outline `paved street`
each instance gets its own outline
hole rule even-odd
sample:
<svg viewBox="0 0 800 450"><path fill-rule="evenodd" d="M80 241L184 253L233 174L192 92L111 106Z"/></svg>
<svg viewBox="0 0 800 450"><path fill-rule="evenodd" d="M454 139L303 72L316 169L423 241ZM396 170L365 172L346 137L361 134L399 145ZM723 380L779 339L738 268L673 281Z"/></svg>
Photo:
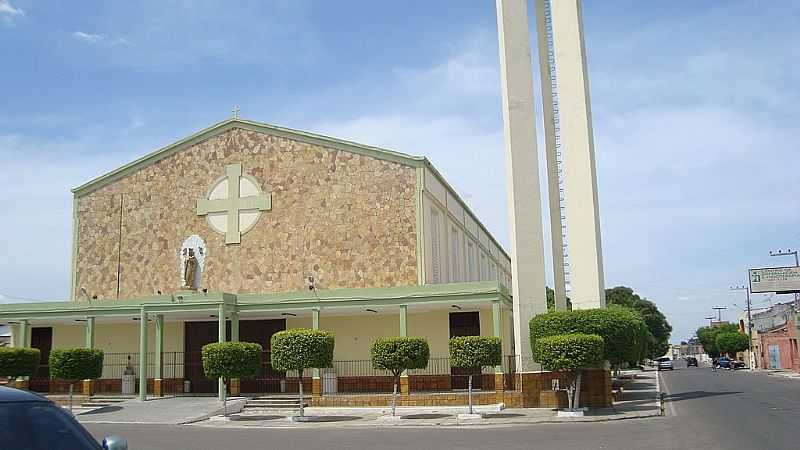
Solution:
<svg viewBox="0 0 800 450"><path fill-rule="evenodd" d="M97 437L114 432L128 437L132 450L173 449L241 449L282 448L309 449L434 449L438 448L481 449L497 448L508 449L546 448L551 449L749 449L800 449L796 431L800 420L800 381L742 371L713 373L709 368L686 368L679 366L674 372L661 373L665 390L667 417L595 423L519 425L485 427L397 428L340 429L328 428L322 430L309 423L308 429L222 429L180 426L86 424Z"/></svg>

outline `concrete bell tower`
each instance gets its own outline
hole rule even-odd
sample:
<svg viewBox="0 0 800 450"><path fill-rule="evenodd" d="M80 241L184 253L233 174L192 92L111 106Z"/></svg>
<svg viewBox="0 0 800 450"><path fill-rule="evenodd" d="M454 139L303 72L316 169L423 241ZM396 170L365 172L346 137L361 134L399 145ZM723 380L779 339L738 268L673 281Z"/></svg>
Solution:
<svg viewBox="0 0 800 450"><path fill-rule="evenodd" d="M564 207L566 244L569 248L571 299L574 308L605 307L605 301L594 148L580 0L535 0L536 6L543 107L552 238L552 250L557 308L564 309L566 288L562 242L562 207ZM500 55L502 98L507 165L507 187L513 280L515 348L521 359L518 369L523 372L539 369L532 361L527 324L533 316L546 311L543 233L531 55L527 0L496 0ZM559 168L563 169L563 177L559 178Z"/></svg>

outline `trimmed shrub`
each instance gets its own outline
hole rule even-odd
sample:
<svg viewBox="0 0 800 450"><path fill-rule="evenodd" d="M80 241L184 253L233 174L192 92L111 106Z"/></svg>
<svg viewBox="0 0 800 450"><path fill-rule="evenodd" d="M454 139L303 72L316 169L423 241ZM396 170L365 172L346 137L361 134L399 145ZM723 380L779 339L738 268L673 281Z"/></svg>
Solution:
<svg viewBox="0 0 800 450"><path fill-rule="evenodd" d="M303 383L303 371L307 368L324 368L332 366L335 342L334 335L328 331L300 328L276 332L271 339L271 362L273 369L281 371L296 370L299 375L299 391L300 403L299 414L302 418L304 414Z"/></svg>
<svg viewBox="0 0 800 450"><path fill-rule="evenodd" d="M40 361L41 354L40 350L31 348L10 348L2 347L0 350L0 376L11 378L15 378L33 375Z"/></svg>
<svg viewBox="0 0 800 450"><path fill-rule="evenodd" d="M452 367L481 369L488 366L498 366L502 364L502 346L501 341L498 337L476 336L462 336L449 339L450 363Z"/></svg>
<svg viewBox="0 0 800 450"><path fill-rule="evenodd" d="M75 381L87 379L96 379L102 376L104 354L102 350L97 349L79 348L73 348L71 349L58 349L50 351L49 360L49 367L51 378L71 381Z"/></svg>
<svg viewBox="0 0 800 450"><path fill-rule="evenodd" d="M604 349L604 341L601 336L594 334L575 334L558 335L539 338L537 345L537 361L547 370L566 373L568 389L569 409L574 410L579 404L581 369L595 366L603 359Z"/></svg>
<svg viewBox="0 0 800 450"><path fill-rule="evenodd" d="M260 344L244 342L225 342L208 344L202 347L202 357L204 373L208 378L221 378L225 380L255 376L260 368L263 348Z"/></svg>
<svg viewBox="0 0 800 450"><path fill-rule="evenodd" d="M593 309L566 311L553 311L533 317L529 323L531 347L535 361L541 362L538 357L538 342L541 338L558 335L569 334L595 334L603 338L604 350L601 358L607 360L614 366L627 362L637 360L642 356L645 343L643 333L646 327L642 319L635 312L622 308Z"/></svg>
<svg viewBox="0 0 800 450"><path fill-rule="evenodd" d="M301 371L307 368L324 368L332 365L335 342L334 335L328 331L299 328L276 332L271 339L271 362L273 369L281 371L296 370Z"/></svg>
<svg viewBox="0 0 800 450"><path fill-rule="evenodd" d="M371 349L371 357L373 368L381 370L388 370L398 377L403 371L413 369L422 369L427 367L430 355L429 345L425 339L420 337L379 337L373 343Z"/></svg>
<svg viewBox="0 0 800 450"><path fill-rule="evenodd" d="M452 367L481 370L485 366L499 366L502 362L502 346L501 341L498 337L475 336L463 336L461 337L454 337L449 340L450 363ZM473 414L472 389L473 374L469 373L468 386L469 414Z"/></svg>
<svg viewBox="0 0 800 450"><path fill-rule="evenodd" d="M430 355L429 345L425 339L420 337L379 337L373 343L371 349L371 357L373 368L380 370L388 370L393 374L394 380L392 403L392 414L394 417L396 410L396 399L400 375L406 370L427 368Z"/></svg>

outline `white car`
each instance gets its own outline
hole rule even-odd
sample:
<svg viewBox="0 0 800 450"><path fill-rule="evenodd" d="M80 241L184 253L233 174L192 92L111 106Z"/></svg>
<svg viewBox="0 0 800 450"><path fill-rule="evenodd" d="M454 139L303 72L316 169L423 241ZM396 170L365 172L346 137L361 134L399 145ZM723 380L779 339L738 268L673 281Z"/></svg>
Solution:
<svg viewBox="0 0 800 450"><path fill-rule="evenodd" d="M659 371L664 370L674 370L673 362L671 359L664 357L657 359L657 368Z"/></svg>

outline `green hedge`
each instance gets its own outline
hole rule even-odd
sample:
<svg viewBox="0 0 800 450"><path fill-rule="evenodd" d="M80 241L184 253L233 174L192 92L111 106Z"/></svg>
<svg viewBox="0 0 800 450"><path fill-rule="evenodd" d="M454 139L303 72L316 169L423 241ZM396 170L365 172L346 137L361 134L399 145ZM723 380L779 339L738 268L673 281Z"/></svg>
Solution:
<svg viewBox="0 0 800 450"><path fill-rule="evenodd" d="M614 308L591 309L567 311L554 311L536 316L529 322L531 349L536 360L538 341L542 338L550 336L569 334L595 334L601 337L604 343L604 350L602 358L607 360L612 364L617 365L627 362L640 360L645 348L645 334L646 326L640 316L634 312L623 308Z"/></svg>
<svg viewBox="0 0 800 450"><path fill-rule="evenodd" d="M576 334L559 335L540 338L537 344L537 352L535 358L545 370L554 371L572 371L597 365L603 359L604 347L603 338L595 334Z"/></svg>
<svg viewBox="0 0 800 450"><path fill-rule="evenodd" d="M328 331L299 328L277 332L271 337L271 362L273 369L281 371L294 370L302 370L308 368L326 368L332 365L335 342L334 335Z"/></svg>
<svg viewBox="0 0 800 450"><path fill-rule="evenodd" d="M50 377L55 379L72 380L95 379L100 378L102 375L104 354L102 350L97 349L77 348L70 349L58 349L50 351L49 362Z"/></svg>
<svg viewBox="0 0 800 450"><path fill-rule="evenodd" d="M404 370L415 369L422 369L427 367L430 355L430 351L428 343L424 338L418 337L379 337L373 343L371 349L371 357L373 368L380 370L387 370L392 372L396 376Z"/></svg>
<svg viewBox="0 0 800 450"><path fill-rule="evenodd" d="M502 346L500 338L495 337L477 336L464 336L462 337L454 337L449 340L450 363L452 367L463 368L470 368L479 369L488 366L498 366L502 364Z"/></svg>
<svg viewBox="0 0 800 450"><path fill-rule="evenodd" d="M225 342L208 344L202 347L202 359L204 372L207 377L228 379L250 377L255 376L260 368L263 348L260 344L244 342Z"/></svg>
<svg viewBox="0 0 800 450"><path fill-rule="evenodd" d="M10 378L14 378L26 376L31 376L35 371L40 361L41 355L40 350L31 348L12 348L0 347L0 376Z"/></svg>

